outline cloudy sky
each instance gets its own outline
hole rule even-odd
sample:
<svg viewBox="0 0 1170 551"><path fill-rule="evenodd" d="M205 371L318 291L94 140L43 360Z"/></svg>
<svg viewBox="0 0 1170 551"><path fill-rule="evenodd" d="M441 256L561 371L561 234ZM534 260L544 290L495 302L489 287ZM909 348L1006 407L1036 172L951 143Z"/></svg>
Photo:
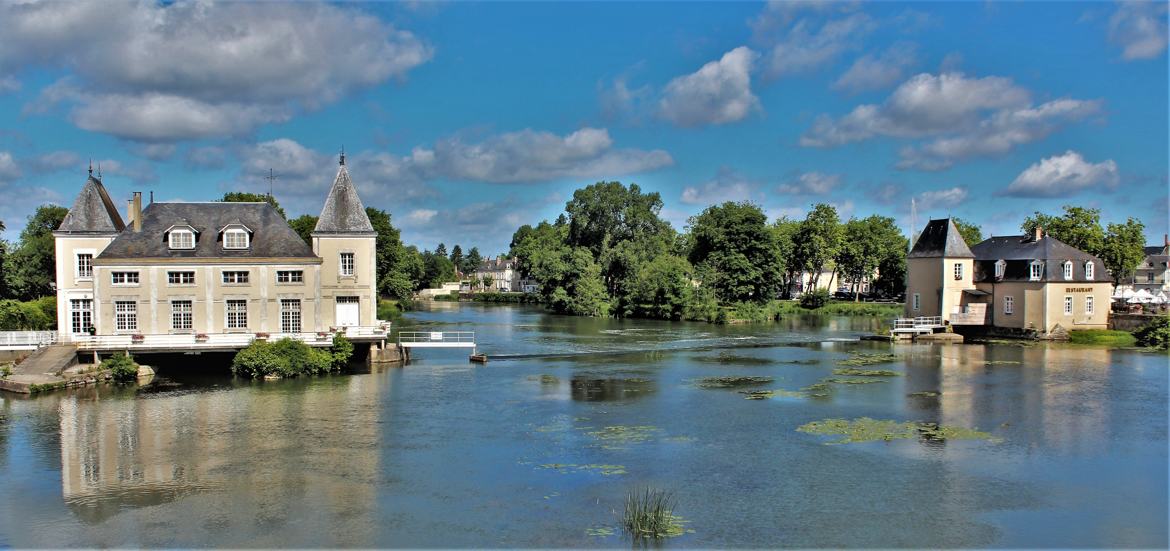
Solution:
<svg viewBox="0 0 1170 551"><path fill-rule="evenodd" d="M365 204L388 210L408 243L431 249L440 242L501 253L518 225L556 216L574 189L601 179L635 183L664 197L664 216L681 230L688 216L715 202L750 199L774 216L800 217L815 202L832 202L846 215L885 214L908 224L911 198L917 199L919 220L955 214L983 225L985 233L1015 233L1025 215L1070 204L1100 207L1107 222L1135 215L1147 224L1152 241L1167 230L1168 148L1167 3L1159 3L524 3L256 3L176 2L26 3L0 2L0 216L13 240L39 203L71 204L92 158L116 200L153 189L158 200L210 201L228 190L267 192L269 169L277 175L273 191L291 214L318 213L342 147Z"/></svg>

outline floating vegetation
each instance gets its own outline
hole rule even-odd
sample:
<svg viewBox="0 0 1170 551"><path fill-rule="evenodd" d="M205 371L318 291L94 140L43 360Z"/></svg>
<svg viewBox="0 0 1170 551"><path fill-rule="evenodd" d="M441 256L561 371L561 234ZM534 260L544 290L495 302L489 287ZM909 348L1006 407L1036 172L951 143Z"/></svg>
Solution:
<svg viewBox="0 0 1170 551"><path fill-rule="evenodd" d="M540 377L541 384L559 384L559 378L552 375L542 374Z"/></svg>
<svg viewBox="0 0 1170 551"><path fill-rule="evenodd" d="M917 392L913 392L908 394L907 396L914 397L939 397L942 393L939 391L921 391Z"/></svg>
<svg viewBox="0 0 1170 551"><path fill-rule="evenodd" d="M902 422L890 420L877 420L866 417L851 420L842 419L829 419L807 423L797 428L798 432L842 437L825 444L835 444L917 438L933 441L960 440L985 440L998 443L1002 440L988 433L962 427L942 426L935 423L917 422Z"/></svg>
<svg viewBox="0 0 1170 551"><path fill-rule="evenodd" d="M817 365L821 363L820 360L814 359L801 359L797 360L791 360L779 361L778 363L784 364L799 365Z"/></svg>
<svg viewBox="0 0 1170 551"><path fill-rule="evenodd" d="M710 377L699 379L697 385L701 388L711 389L720 388L732 388L750 386L757 386L771 383L775 380L771 377L747 376L724 376L720 377Z"/></svg>
<svg viewBox="0 0 1170 551"><path fill-rule="evenodd" d="M828 383L822 381L805 387L801 390L809 395L807 396L818 398L822 398L830 396L831 388Z"/></svg>
<svg viewBox="0 0 1170 551"><path fill-rule="evenodd" d="M868 377L889 377L900 376L900 373L890 370L876 370L852 368L837 368L832 371L833 375L859 376Z"/></svg>
<svg viewBox="0 0 1170 551"><path fill-rule="evenodd" d="M775 362L771 360L753 356L739 355L723 353L716 356L698 356L693 359L706 363L729 364L750 365L769 365Z"/></svg>
<svg viewBox="0 0 1170 551"><path fill-rule="evenodd" d="M627 474L626 466L620 465L594 464L579 465L577 464L565 464L551 463L537 466L542 469L555 470L561 473L584 472L588 472L607 476Z"/></svg>
<svg viewBox="0 0 1170 551"><path fill-rule="evenodd" d="M752 400L759 400L770 399L775 397L800 398L805 397L805 393L797 391L792 391L781 389L773 390L738 391L745 395L745 399Z"/></svg>
<svg viewBox="0 0 1170 551"><path fill-rule="evenodd" d="M586 535L592 537L606 537L611 536L615 534L615 530L610 527L592 527L587 529L586 530Z"/></svg>
<svg viewBox="0 0 1170 551"><path fill-rule="evenodd" d="M621 521L622 527L636 539L645 538L656 539L678 536L691 531L685 528L686 521L673 513L676 501L672 494L663 490L646 488L642 490L635 490L628 493Z"/></svg>
<svg viewBox="0 0 1170 551"><path fill-rule="evenodd" d="M629 444L642 443L656 436L662 430L657 427L647 425L641 426L614 425L605 427L600 430L585 433L601 442L605 448L614 449L619 449Z"/></svg>
<svg viewBox="0 0 1170 551"><path fill-rule="evenodd" d="M674 436L661 439L662 442L677 443L687 443L695 441L696 439L695 437L687 436Z"/></svg>
<svg viewBox="0 0 1170 551"><path fill-rule="evenodd" d="M899 356L891 353L881 353L875 354L867 353L853 354L849 359L839 361L837 365L856 367L895 362L899 360Z"/></svg>
<svg viewBox="0 0 1170 551"><path fill-rule="evenodd" d="M984 362L983 361L984 365L1017 365L1022 364L1022 362L1013 360L989 360Z"/></svg>
<svg viewBox="0 0 1170 551"><path fill-rule="evenodd" d="M883 383L887 381L871 378L850 378L831 377L821 380L826 383L839 384L864 384Z"/></svg>

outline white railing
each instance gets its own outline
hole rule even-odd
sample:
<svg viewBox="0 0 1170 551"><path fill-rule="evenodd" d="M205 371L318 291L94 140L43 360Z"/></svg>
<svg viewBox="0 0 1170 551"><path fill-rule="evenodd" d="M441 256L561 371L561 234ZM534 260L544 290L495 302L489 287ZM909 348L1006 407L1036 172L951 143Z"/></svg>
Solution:
<svg viewBox="0 0 1170 551"><path fill-rule="evenodd" d="M908 331L923 330L943 327L943 321L941 316L923 316L912 318L899 318L894 320L893 328L895 332L902 331Z"/></svg>
<svg viewBox="0 0 1170 551"><path fill-rule="evenodd" d="M2 331L0 334L0 349L33 349L58 343L58 333L55 331Z"/></svg>
<svg viewBox="0 0 1170 551"><path fill-rule="evenodd" d="M375 326L351 326L336 328L330 331L286 333L221 333L147 334L135 335L129 334L88 336L90 335L73 335L72 342L82 350L122 350L161 349L186 350L242 348L258 339L273 341L288 338L299 340L313 346L330 346L335 333L341 331L350 339L386 339L389 329L388 324Z"/></svg>
<svg viewBox="0 0 1170 551"><path fill-rule="evenodd" d="M452 332L403 331L398 333L398 343L475 343L475 333L470 331Z"/></svg>

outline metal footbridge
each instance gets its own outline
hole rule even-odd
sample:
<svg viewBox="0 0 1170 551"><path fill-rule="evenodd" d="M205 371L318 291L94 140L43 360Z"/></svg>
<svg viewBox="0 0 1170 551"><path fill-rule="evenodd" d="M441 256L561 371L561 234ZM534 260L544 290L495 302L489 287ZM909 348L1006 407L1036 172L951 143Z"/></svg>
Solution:
<svg viewBox="0 0 1170 551"><path fill-rule="evenodd" d="M467 331L445 332L409 331L403 331L398 333L397 343L404 348L467 348L476 349L475 332Z"/></svg>
<svg viewBox="0 0 1170 551"><path fill-rule="evenodd" d="M894 321L892 333L896 335L902 334L917 335L934 333L936 329L945 329L945 325L941 316L924 316L926 317L904 318L899 318Z"/></svg>

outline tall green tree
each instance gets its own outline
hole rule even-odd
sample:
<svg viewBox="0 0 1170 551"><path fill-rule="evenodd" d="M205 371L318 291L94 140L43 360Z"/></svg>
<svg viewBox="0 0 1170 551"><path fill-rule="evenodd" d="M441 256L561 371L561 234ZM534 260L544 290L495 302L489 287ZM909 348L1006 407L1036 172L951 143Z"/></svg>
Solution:
<svg viewBox="0 0 1170 551"><path fill-rule="evenodd" d="M456 270L462 273L464 272L463 267L464 257L462 249L459 244L455 244L450 254L449 258Z"/></svg>
<svg viewBox="0 0 1170 551"><path fill-rule="evenodd" d="M566 204L569 226L568 243L575 247L584 247L590 250L595 260L600 258L606 248L621 241L630 240L646 234L657 234L669 228L669 224L658 217L663 204L659 193L643 193L635 183L628 186L616 182L600 182L575 191L572 199Z"/></svg>
<svg viewBox="0 0 1170 551"><path fill-rule="evenodd" d="M688 258L705 286L710 286L722 302L742 301L763 302L774 297L779 288L783 266L778 251L775 234L769 229L766 216L759 206L749 203L726 202L720 205L709 207L689 220L692 246Z"/></svg>
<svg viewBox="0 0 1170 551"><path fill-rule="evenodd" d="M783 264L781 283L781 296L786 299L791 298L791 289L802 273L802 267L799 262L793 261L796 249L796 238L800 228L800 222L782 216L772 224L771 229L776 242L777 250L777 255Z"/></svg>
<svg viewBox="0 0 1170 551"><path fill-rule="evenodd" d="M477 247L473 246L468 253L464 260L462 271L467 274L473 273L479 269L483 261L481 254ZM514 256L514 253L510 252L510 256Z"/></svg>
<svg viewBox="0 0 1170 551"><path fill-rule="evenodd" d="M981 243L984 239L980 226L957 217L951 218L967 245L972 246Z"/></svg>
<svg viewBox="0 0 1170 551"><path fill-rule="evenodd" d="M67 208L54 205L42 205L28 219L27 225L20 235L18 248L7 258L5 274L10 294L22 300L29 300L52 294L56 271L55 250L55 242L52 232L60 226L68 212Z"/></svg>
<svg viewBox="0 0 1170 551"><path fill-rule="evenodd" d="M427 288L436 288L441 287L443 283L456 281L454 266L446 254L441 254L438 252L430 252L428 251L423 253L422 257L424 269L424 273L423 278Z"/></svg>
<svg viewBox="0 0 1170 551"><path fill-rule="evenodd" d="M691 303L694 290L692 283L692 267L686 259L672 254L662 254L641 264L631 279L627 290L617 301L618 316L677 320L682 319Z"/></svg>
<svg viewBox="0 0 1170 551"><path fill-rule="evenodd" d="M318 221L318 217L313 215L305 214L288 221L289 225L302 239L307 244L312 245L311 233L313 232Z"/></svg>
<svg viewBox="0 0 1170 551"><path fill-rule="evenodd" d="M1031 235L1037 226L1042 227L1045 233L1069 245L1096 256L1101 257L1104 251L1106 235L1100 221L1100 209L1064 205L1062 215L1057 216L1036 212L1025 220L1021 227L1026 235Z"/></svg>
<svg viewBox="0 0 1170 551"><path fill-rule="evenodd" d="M284 210L279 204L273 195L245 192L226 192L220 200L222 202L266 202L275 208L282 218L287 218Z"/></svg>
<svg viewBox="0 0 1170 551"><path fill-rule="evenodd" d="M874 215L863 219L852 218L844 225L842 242L836 261L840 273L853 282L854 300L858 302L860 294L860 282L868 278L872 282L876 269L892 254L902 254L904 240L893 218Z"/></svg>
<svg viewBox="0 0 1170 551"><path fill-rule="evenodd" d="M448 253L446 247L444 243L439 243L434 252L434 254L440 255L446 257Z"/></svg>
<svg viewBox="0 0 1170 551"><path fill-rule="evenodd" d="M802 269L811 273L810 288L816 289L821 274L831 261L835 260L842 243L843 229L837 212L834 206L822 203L814 206L802 222L795 239L796 244L793 259Z"/></svg>
<svg viewBox="0 0 1170 551"><path fill-rule="evenodd" d="M1131 281L1138 267L1145 258L1144 248L1145 244L1144 226L1140 221L1129 217L1125 223L1110 223L1107 228L1101 253L1097 255L1101 258L1112 277L1114 289L1119 283Z"/></svg>

